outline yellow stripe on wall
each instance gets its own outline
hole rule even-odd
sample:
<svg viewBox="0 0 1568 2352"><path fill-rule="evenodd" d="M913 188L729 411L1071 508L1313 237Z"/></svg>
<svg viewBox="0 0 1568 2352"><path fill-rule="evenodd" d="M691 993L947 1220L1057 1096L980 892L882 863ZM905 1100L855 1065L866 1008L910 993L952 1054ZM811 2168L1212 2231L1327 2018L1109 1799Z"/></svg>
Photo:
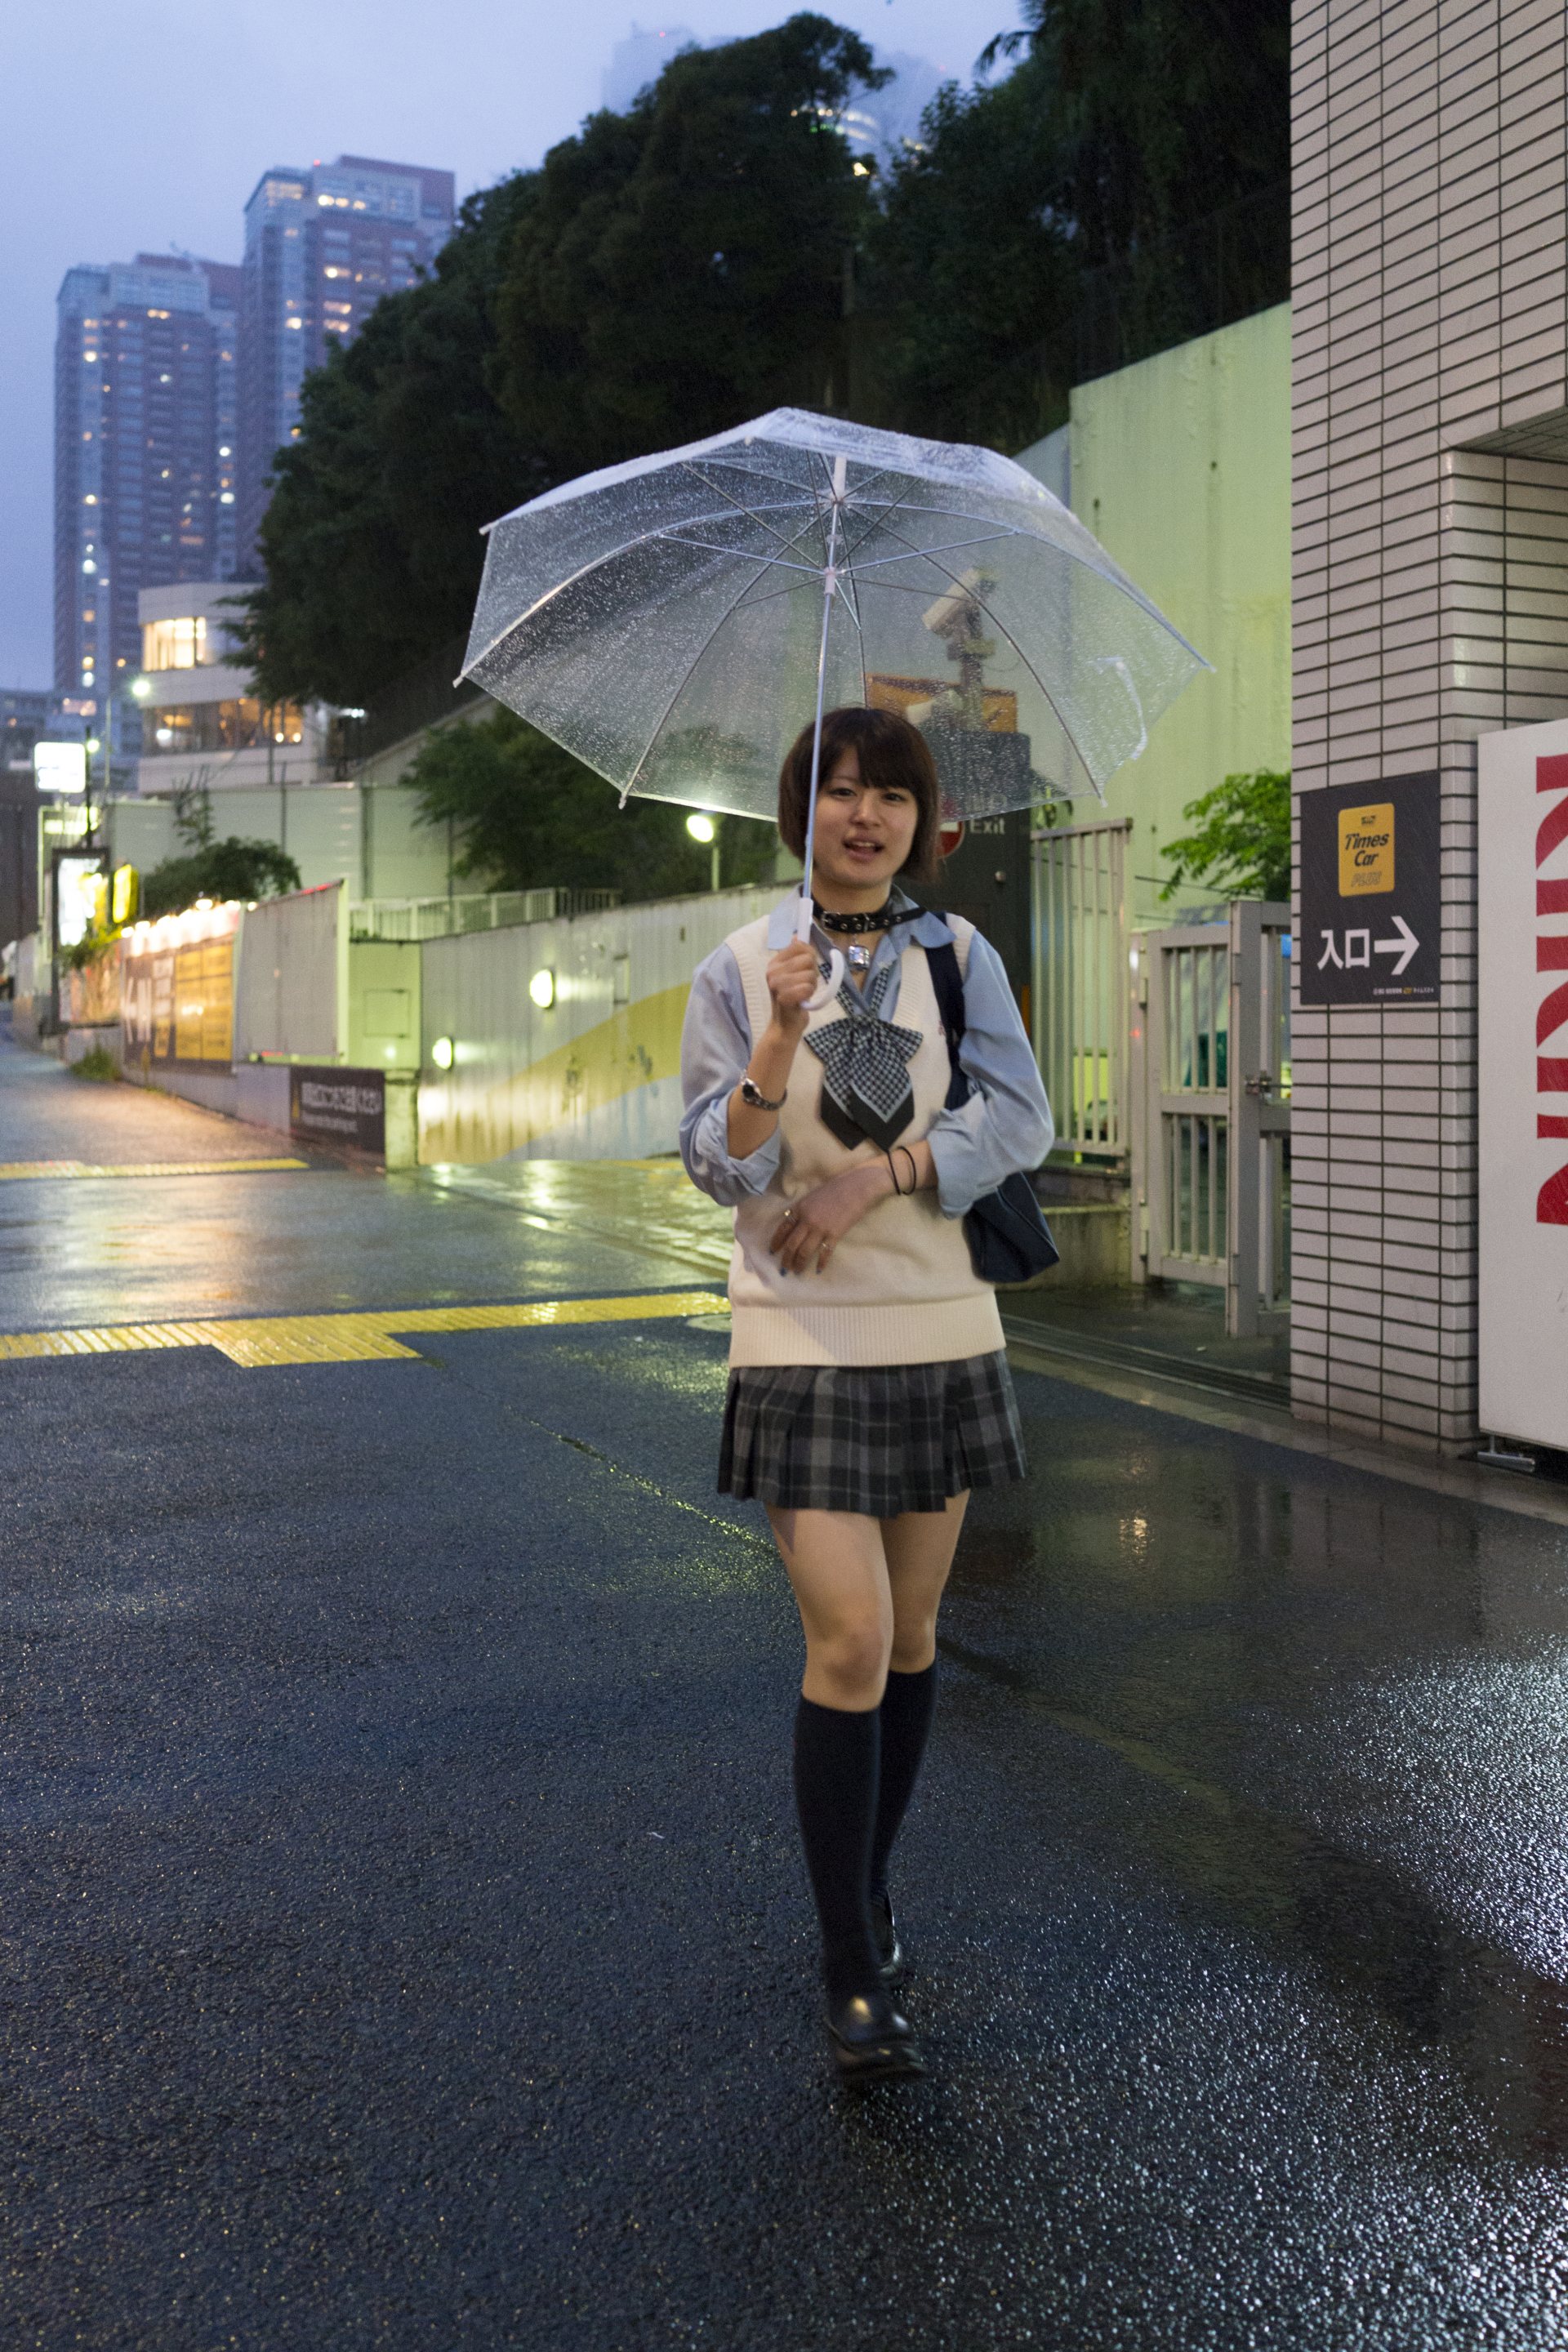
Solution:
<svg viewBox="0 0 1568 2352"><path fill-rule="evenodd" d="M423 1162L486 1160L519 1151L535 1139L610 1106L646 1085L679 1074L680 1039L690 983L685 982L641 997L517 1072L480 1084L465 1076L422 1083L420 1154ZM482 1144L472 1133L482 1129Z"/></svg>

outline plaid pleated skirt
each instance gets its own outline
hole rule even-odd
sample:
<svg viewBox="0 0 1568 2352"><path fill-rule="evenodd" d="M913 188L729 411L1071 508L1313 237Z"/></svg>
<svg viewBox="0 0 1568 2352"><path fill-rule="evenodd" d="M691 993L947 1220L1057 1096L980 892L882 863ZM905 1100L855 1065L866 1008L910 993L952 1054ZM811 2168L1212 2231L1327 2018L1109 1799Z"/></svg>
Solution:
<svg viewBox="0 0 1568 2352"><path fill-rule="evenodd" d="M1026 1472L1016 1402L1004 1351L959 1360L886 1367L742 1367L730 1374L718 1479L718 1491L784 1508L846 1511L886 1519L909 1511L941 1511L949 1496L1019 1479Z"/></svg>

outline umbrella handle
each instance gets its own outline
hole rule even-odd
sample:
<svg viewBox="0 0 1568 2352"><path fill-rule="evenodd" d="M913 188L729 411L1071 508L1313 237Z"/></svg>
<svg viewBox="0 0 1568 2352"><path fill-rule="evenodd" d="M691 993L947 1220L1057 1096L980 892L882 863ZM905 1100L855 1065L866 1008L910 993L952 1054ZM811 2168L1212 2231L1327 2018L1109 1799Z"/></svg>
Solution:
<svg viewBox="0 0 1568 2352"><path fill-rule="evenodd" d="M833 948L829 951L829 970L827 977L812 997L804 1001L803 1009L808 1013L822 1009L836 998L845 980L846 963L842 951ZM809 943L812 923L812 908L803 882L801 892L801 904L796 917L795 936L803 943Z"/></svg>
<svg viewBox="0 0 1568 2352"><path fill-rule="evenodd" d="M840 950L834 949L829 952L829 975L814 995L804 1001L803 1009L809 1013L821 1009L835 1000L844 982L846 971L845 958Z"/></svg>

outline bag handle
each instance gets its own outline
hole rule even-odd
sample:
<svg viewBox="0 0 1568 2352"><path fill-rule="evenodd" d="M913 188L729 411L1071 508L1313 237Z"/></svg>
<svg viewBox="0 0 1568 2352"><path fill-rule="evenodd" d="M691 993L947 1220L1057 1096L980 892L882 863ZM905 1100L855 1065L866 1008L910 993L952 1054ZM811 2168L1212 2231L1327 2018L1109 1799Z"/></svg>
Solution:
<svg viewBox="0 0 1568 2352"><path fill-rule="evenodd" d="M971 1080L960 1063L960 1050L966 1028L963 980L954 944L950 940L925 950L931 982L947 1043L951 1074L944 1108L956 1108L968 1099L973 1088Z"/></svg>

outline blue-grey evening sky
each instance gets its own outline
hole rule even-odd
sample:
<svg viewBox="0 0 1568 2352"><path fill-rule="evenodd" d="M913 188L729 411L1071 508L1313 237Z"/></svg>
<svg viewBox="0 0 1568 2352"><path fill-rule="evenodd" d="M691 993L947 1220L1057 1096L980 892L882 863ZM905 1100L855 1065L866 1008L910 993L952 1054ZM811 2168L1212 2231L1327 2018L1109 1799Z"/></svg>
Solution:
<svg viewBox="0 0 1568 2352"><path fill-rule="evenodd" d="M351 152L453 168L461 194L538 159L596 105L613 50L634 28L628 0L53 0L5 8L0 32L0 88L5 94L5 132L0 146L5 331L0 341L0 686L45 686L52 680L50 582L54 299L68 267L175 247L216 259L240 258L243 206L264 169ZM817 5L879 47L927 58L943 77L969 82L978 53L994 34L1019 20L1014 0L819 0ZM791 13L786 0L679 0L661 17L643 3L640 28L679 23L702 40L758 32Z"/></svg>

